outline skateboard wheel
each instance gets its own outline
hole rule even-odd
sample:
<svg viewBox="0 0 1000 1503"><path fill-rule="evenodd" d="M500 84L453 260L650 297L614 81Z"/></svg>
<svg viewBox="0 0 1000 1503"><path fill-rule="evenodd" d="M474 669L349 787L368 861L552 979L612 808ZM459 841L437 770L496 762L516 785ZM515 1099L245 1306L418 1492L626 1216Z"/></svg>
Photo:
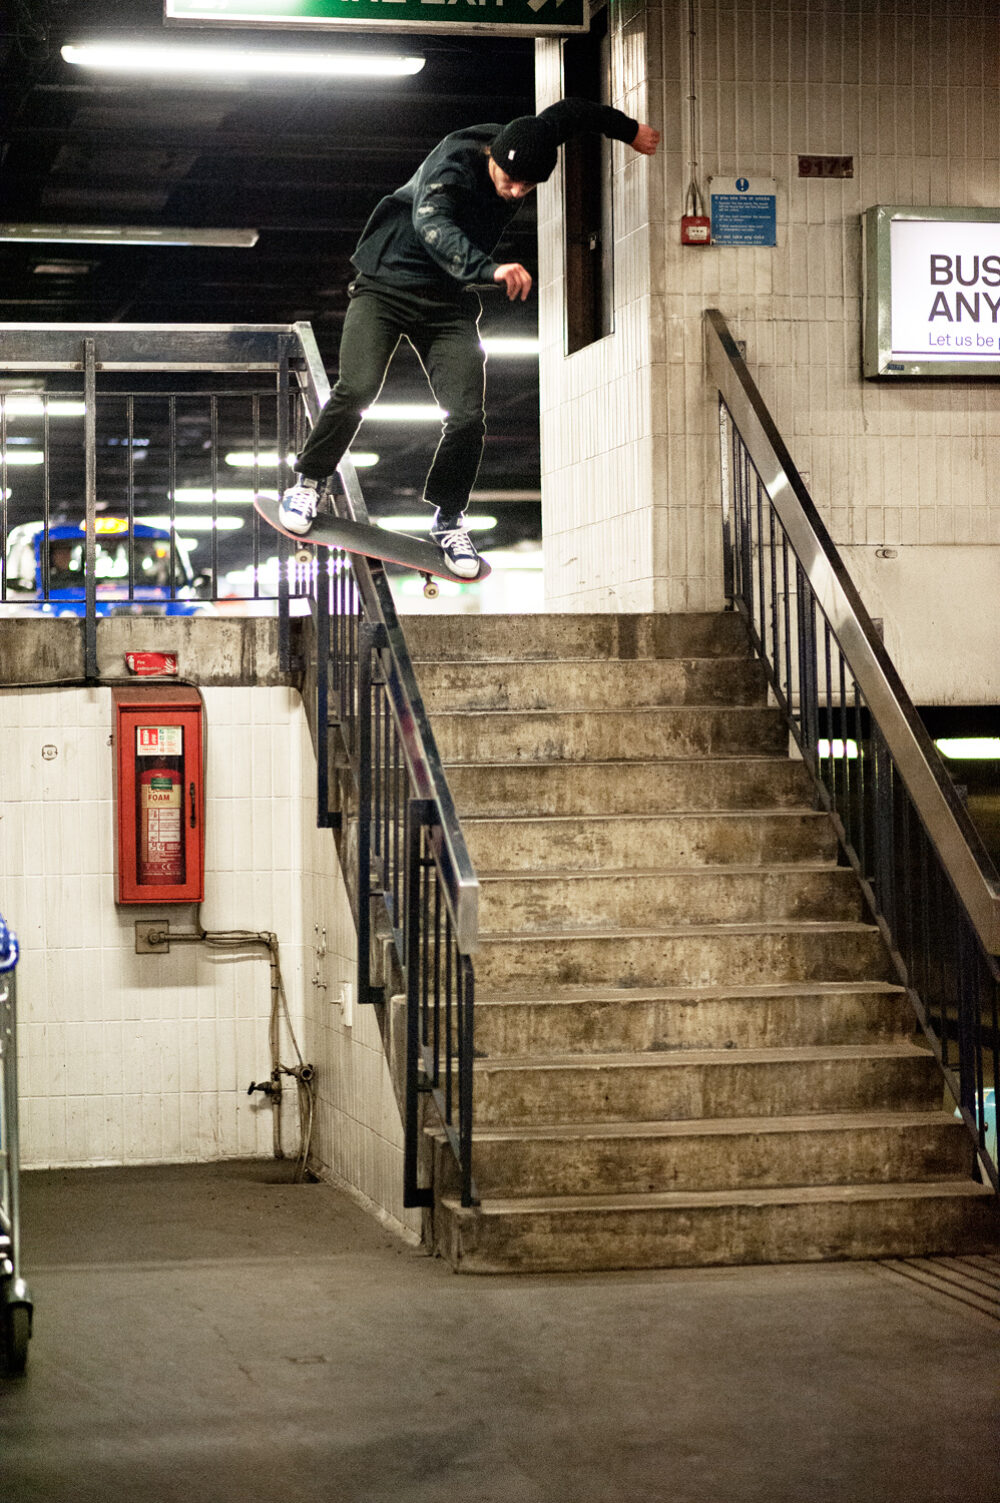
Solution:
<svg viewBox="0 0 1000 1503"><path fill-rule="evenodd" d="M302 565L308 565L313 557L312 549L302 547L297 550L295 554L295 563Z"/></svg>
<svg viewBox="0 0 1000 1503"><path fill-rule="evenodd" d="M438 584L429 578L424 582L423 593L424 597L428 599L436 599L440 593Z"/></svg>

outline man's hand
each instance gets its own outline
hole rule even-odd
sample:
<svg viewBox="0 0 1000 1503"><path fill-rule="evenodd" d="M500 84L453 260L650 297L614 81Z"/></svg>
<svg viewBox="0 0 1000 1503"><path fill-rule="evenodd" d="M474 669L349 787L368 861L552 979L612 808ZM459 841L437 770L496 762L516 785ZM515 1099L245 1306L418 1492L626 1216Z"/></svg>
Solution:
<svg viewBox="0 0 1000 1503"><path fill-rule="evenodd" d="M505 283L508 300L514 301L519 297L522 302L528 297L532 286L532 278L529 272L519 263L507 263L498 266L493 275L493 281Z"/></svg>
<svg viewBox="0 0 1000 1503"><path fill-rule="evenodd" d="M633 140L630 144L632 149L641 154L651 156L655 154L660 141L660 133L647 124L640 124Z"/></svg>

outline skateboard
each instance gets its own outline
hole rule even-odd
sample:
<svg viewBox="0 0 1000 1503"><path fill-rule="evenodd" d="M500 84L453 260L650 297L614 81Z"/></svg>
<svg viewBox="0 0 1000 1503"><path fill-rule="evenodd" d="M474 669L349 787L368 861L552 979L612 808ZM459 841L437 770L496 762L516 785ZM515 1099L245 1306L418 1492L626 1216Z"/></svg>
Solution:
<svg viewBox="0 0 1000 1503"><path fill-rule="evenodd" d="M470 583L482 581L491 573L490 566L482 558L476 579L464 581L448 568L440 548L432 542L350 519L340 518L328 512L320 512L308 534L294 534L281 525L278 515L278 501L258 495L254 497L254 508L271 527L300 545L300 556L307 558L309 546L335 548L412 569L424 578L423 595L430 600L436 598L440 592L434 578Z"/></svg>

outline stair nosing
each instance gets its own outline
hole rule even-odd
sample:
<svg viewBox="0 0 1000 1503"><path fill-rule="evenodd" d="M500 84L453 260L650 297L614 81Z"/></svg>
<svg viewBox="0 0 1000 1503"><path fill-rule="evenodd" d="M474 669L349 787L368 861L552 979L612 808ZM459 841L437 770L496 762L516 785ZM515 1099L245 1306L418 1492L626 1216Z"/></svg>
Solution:
<svg viewBox="0 0 1000 1503"><path fill-rule="evenodd" d="M691 1139L702 1137L720 1138L745 1135L772 1135L843 1131L858 1132L888 1128L904 1130L927 1126L965 1131L965 1124L957 1117L944 1111L889 1111L880 1113L852 1112L773 1117L707 1118L604 1123L590 1119L566 1123L520 1124L507 1127L492 1125L473 1130L473 1144L549 1142L588 1142L605 1140L628 1141L634 1138ZM429 1136L444 1138L441 1127L427 1127Z"/></svg>
<svg viewBox="0 0 1000 1503"><path fill-rule="evenodd" d="M833 1201L845 1204L855 1201L962 1198L971 1200L993 1198L992 1188L975 1181L957 1177L953 1180L907 1181L779 1187L720 1191L638 1192L622 1194L607 1193L588 1196L564 1196L484 1199L477 1207L462 1208L456 1196L442 1196L442 1205L465 1216L528 1215L542 1212L579 1213L601 1210L628 1210L756 1208L793 1203L804 1205Z"/></svg>
<svg viewBox="0 0 1000 1503"><path fill-rule="evenodd" d="M821 981L805 979L800 982L768 982L729 986L722 984L710 987L641 987L587 986L580 984L560 988L557 984L541 993L495 993L484 997L477 993L476 1006L569 1006L592 1002L675 1002L693 1006L705 1001L754 1001L805 996L820 998L850 995L854 993L875 996L886 993L904 997L907 989L899 983L874 979L851 981Z"/></svg>
<svg viewBox="0 0 1000 1503"><path fill-rule="evenodd" d="M604 1071L668 1068L687 1069L704 1066L761 1065L800 1065L859 1061L915 1060L935 1062L932 1053L911 1040L893 1042L873 1041L861 1044L787 1046L776 1048L711 1048L622 1052L611 1054L568 1054L555 1052L541 1055L507 1055L474 1059L474 1070L483 1073L503 1073L571 1070L593 1073Z"/></svg>
<svg viewBox="0 0 1000 1503"><path fill-rule="evenodd" d="M610 941L665 938L718 937L722 935L776 935L817 936L843 934L858 935L879 935L876 924L851 920L835 921L789 919L768 922L738 921L711 924L702 922L686 924L627 928L616 926L587 929L543 929L532 931L479 930L480 952L485 945L510 944L522 945L600 939Z"/></svg>

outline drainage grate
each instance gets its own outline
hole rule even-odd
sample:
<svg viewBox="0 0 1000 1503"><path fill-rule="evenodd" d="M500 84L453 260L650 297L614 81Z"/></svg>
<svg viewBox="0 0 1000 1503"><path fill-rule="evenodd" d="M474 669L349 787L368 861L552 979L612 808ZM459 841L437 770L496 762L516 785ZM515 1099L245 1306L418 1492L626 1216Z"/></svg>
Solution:
<svg viewBox="0 0 1000 1503"><path fill-rule="evenodd" d="M905 1279L929 1295L945 1298L952 1304L958 1303L1000 1325L1000 1254L977 1256L883 1260L876 1266L893 1277Z"/></svg>

